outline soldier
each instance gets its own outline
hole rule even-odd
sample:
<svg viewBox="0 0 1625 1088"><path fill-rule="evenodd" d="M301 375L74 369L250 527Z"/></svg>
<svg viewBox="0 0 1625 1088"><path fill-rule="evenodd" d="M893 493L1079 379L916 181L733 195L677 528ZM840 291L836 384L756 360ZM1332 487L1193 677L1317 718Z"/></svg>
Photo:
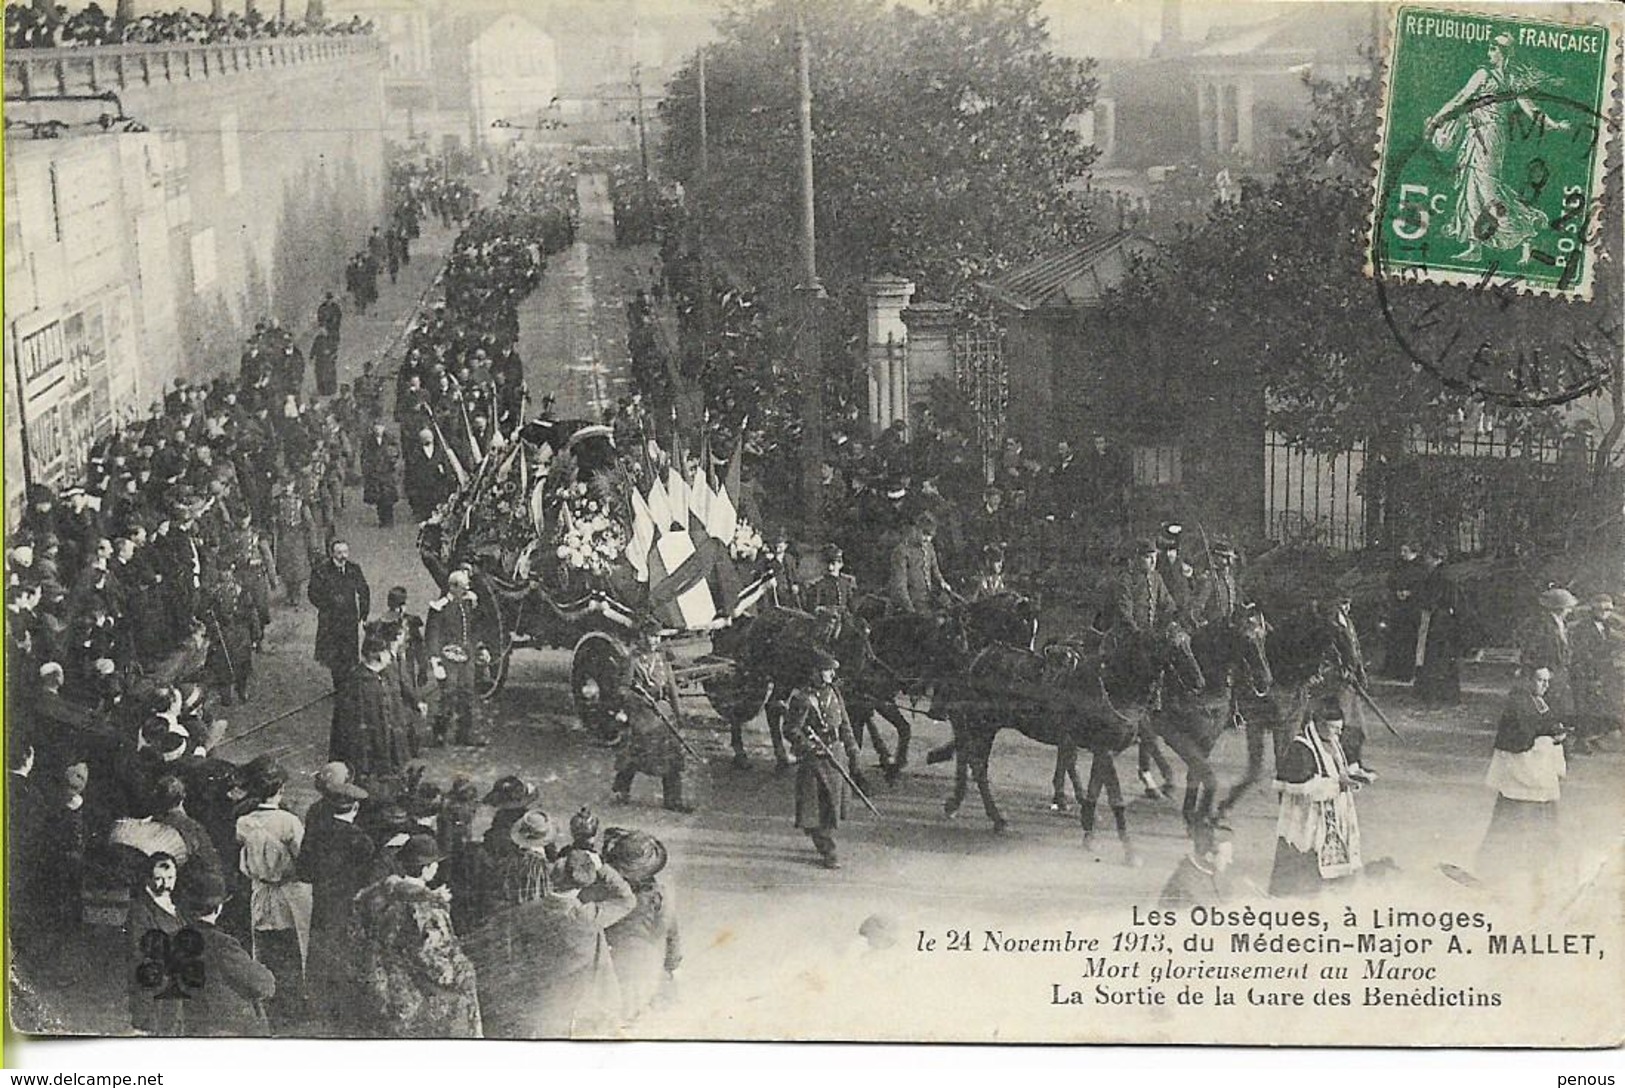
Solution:
<svg viewBox="0 0 1625 1088"><path fill-rule="evenodd" d="M1175 603L1179 616L1188 619L1192 614L1195 592L1180 554L1183 526L1170 522L1164 526L1159 542L1159 553L1156 568Z"/></svg>
<svg viewBox="0 0 1625 1088"><path fill-rule="evenodd" d="M846 815L847 788L843 770L849 771L860 790L864 784L858 767L858 751L844 703L834 681L839 662L827 652L813 648L812 679L791 693L784 728L798 758L795 801L795 824L809 836L826 869L840 868L833 832Z"/></svg>
<svg viewBox="0 0 1625 1088"><path fill-rule="evenodd" d="M459 568L448 575L447 593L430 603L425 635L425 649L433 676L439 683L439 694L433 721L433 745L443 747L450 732L458 745L482 747L490 743L485 734L485 710L479 689L479 679L484 670L481 666L489 661L489 651L475 633L477 599L469 587L469 573L466 568Z"/></svg>
<svg viewBox="0 0 1625 1088"><path fill-rule="evenodd" d="M681 720L679 695L673 670L660 643L660 622L649 616L640 623L638 640L629 653L619 695L622 708L619 714L629 727L629 733L617 751L613 794L618 803L628 803L635 774L642 773L661 778L664 808L684 814L694 811L683 799L684 750L676 731ZM668 717L661 704L664 700L672 710Z"/></svg>
<svg viewBox="0 0 1625 1088"><path fill-rule="evenodd" d="M906 536L893 550L891 558L890 593L894 605L903 612L926 613L935 610L945 598L950 598L955 595L943 576L933 544L936 530L936 519L926 512L915 518Z"/></svg>
<svg viewBox="0 0 1625 1088"><path fill-rule="evenodd" d="M1214 544L1211 550L1212 567L1201 580L1195 592L1191 612L1196 624L1200 627L1215 623L1223 625L1232 622L1243 605L1236 573L1238 552L1230 542L1220 540Z"/></svg>
<svg viewBox="0 0 1625 1088"><path fill-rule="evenodd" d="M1149 539L1137 540L1129 569L1115 581L1112 627L1123 626L1137 633L1150 634L1169 621L1177 618L1178 607L1157 569L1158 559L1157 549Z"/></svg>
<svg viewBox="0 0 1625 1088"><path fill-rule="evenodd" d="M838 545L828 544L821 550L826 572L822 577L810 585L803 595L805 603L815 612L821 608L835 608L846 614L851 611L857 588L856 579L844 572L844 553Z"/></svg>

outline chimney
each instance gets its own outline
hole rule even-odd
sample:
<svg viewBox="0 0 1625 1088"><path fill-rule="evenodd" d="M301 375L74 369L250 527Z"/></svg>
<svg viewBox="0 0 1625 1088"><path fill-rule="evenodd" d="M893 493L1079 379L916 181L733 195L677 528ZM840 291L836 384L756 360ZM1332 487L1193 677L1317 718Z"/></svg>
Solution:
<svg viewBox="0 0 1625 1088"><path fill-rule="evenodd" d="M1161 36L1158 46L1158 52L1165 56L1180 52L1183 46L1183 31L1182 0L1162 0L1162 21Z"/></svg>

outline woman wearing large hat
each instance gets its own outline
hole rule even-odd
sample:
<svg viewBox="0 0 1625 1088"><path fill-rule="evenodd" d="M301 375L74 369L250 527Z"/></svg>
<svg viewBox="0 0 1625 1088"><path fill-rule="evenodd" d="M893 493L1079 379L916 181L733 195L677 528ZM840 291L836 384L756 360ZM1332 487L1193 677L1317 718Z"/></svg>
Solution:
<svg viewBox="0 0 1625 1088"><path fill-rule="evenodd" d="M669 882L658 879L668 863L667 849L660 840L643 831L630 830L608 840L604 860L624 877L636 896L636 905L626 917L606 929L606 937L612 951L626 1018L633 1019L654 1003L663 988L669 984L682 961L680 934L676 905ZM594 896L597 889L587 889L582 896L585 900Z"/></svg>
<svg viewBox="0 0 1625 1088"><path fill-rule="evenodd" d="M1527 670L1544 668L1550 671L1550 686L1545 698L1557 720L1570 725L1574 709L1571 685L1571 672L1573 659L1568 620L1580 602L1568 589L1551 585L1537 596L1538 611L1518 629L1517 638L1521 666Z"/></svg>
<svg viewBox="0 0 1625 1088"><path fill-rule="evenodd" d="M620 985L604 930L624 918L637 906L637 898L623 876L592 853L577 852L585 869L576 877L586 887L567 889L547 864L534 867L536 897L494 915L467 943L481 983L481 1012L486 1038L568 1038L612 1032L621 1019ZM513 827L512 835L525 840L525 848L543 857L552 837L551 821L542 813L532 811Z"/></svg>

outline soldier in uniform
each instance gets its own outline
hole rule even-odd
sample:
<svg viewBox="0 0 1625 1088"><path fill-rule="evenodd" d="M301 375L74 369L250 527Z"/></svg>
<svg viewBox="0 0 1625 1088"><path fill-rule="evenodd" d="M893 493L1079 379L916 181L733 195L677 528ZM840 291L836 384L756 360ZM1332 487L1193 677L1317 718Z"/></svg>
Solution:
<svg viewBox="0 0 1625 1088"><path fill-rule="evenodd" d="M825 567L825 574L808 588L802 596L810 609L816 613L820 608L833 608L845 613L851 612L857 589L856 579L844 572L844 556L841 548L834 544L826 544L821 552Z"/></svg>
<svg viewBox="0 0 1625 1088"><path fill-rule="evenodd" d="M638 641L630 650L619 693L621 715L630 728L616 754L616 772L612 788L617 803L628 803L635 776L641 773L661 778L664 808L684 814L694 811L683 799L684 750L675 733L680 718L679 695L674 673L660 642L660 623L652 617L646 617L640 624ZM661 705L663 700L671 708L669 717Z"/></svg>
<svg viewBox="0 0 1625 1088"><path fill-rule="evenodd" d="M449 573L446 595L430 602L425 634L425 649L433 676L439 683L439 696L433 720L434 746L444 746L449 732L456 744L481 747L490 743L485 734L485 709L478 688L482 666L489 661L489 651L479 640L475 629L477 600L469 585L469 571L461 568Z"/></svg>
<svg viewBox="0 0 1625 1088"><path fill-rule="evenodd" d="M1182 525L1170 523L1164 526L1159 541L1159 552L1156 568L1175 603L1179 617L1191 618L1195 594L1193 585L1180 554L1183 529Z"/></svg>
<svg viewBox="0 0 1625 1088"><path fill-rule="evenodd" d="M943 576L933 543L937 526L935 518L927 512L916 517L906 536L892 551L889 590L894 605L902 612L927 613L936 609L943 598L955 595Z"/></svg>
<svg viewBox="0 0 1625 1088"><path fill-rule="evenodd" d="M1150 539L1137 540L1129 570L1118 578L1115 585L1112 627L1124 627L1136 633L1150 634L1169 621L1177 618L1179 609L1158 570L1158 552Z"/></svg>
<svg viewBox="0 0 1625 1088"><path fill-rule="evenodd" d="M1211 550L1212 567L1201 581L1192 604L1191 613L1197 625L1226 624L1234 620L1243 603L1236 573L1237 551L1229 542L1221 540L1214 544Z"/></svg>
<svg viewBox="0 0 1625 1088"><path fill-rule="evenodd" d="M844 703L834 681L839 662L831 654L813 648L812 679L791 693L783 728L798 757L795 802L795 825L809 836L826 869L840 868L833 833L846 815L847 787L841 769L847 769L861 790L864 784L858 768L858 751Z"/></svg>

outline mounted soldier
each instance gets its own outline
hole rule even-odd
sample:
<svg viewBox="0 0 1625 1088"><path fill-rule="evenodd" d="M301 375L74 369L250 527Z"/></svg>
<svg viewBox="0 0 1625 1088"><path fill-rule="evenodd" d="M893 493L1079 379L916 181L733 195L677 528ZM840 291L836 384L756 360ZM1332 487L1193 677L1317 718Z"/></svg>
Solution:
<svg viewBox="0 0 1625 1088"><path fill-rule="evenodd" d="M439 697L433 721L434 746L444 746L450 733L455 744L481 747L490 743L485 734L485 708L480 695L481 673L490 656L489 650L477 633L477 597L469 588L469 571L461 567L448 574L446 595L430 602L423 645L433 675L439 683Z"/></svg>
<svg viewBox="0 0 1625 1088"><path fill-rule="evenodd" d="M823 608L834 608L843 613L851 613L857 592L857 580L844 572L844 556L841 548L834 544L826 544L823 549L822 556L825 567L825 574L804 591L803 600L814 613Z"/></svg>
<svg viewBox="0 0 1625 1088"><path fill-rule="evenodd" d="M956 595L943 576L934 546L937 521L930 513L920 513L914 520L903 540L892 550L889 592L893 605L902 612L927 613L938 611Z"/></svg>

